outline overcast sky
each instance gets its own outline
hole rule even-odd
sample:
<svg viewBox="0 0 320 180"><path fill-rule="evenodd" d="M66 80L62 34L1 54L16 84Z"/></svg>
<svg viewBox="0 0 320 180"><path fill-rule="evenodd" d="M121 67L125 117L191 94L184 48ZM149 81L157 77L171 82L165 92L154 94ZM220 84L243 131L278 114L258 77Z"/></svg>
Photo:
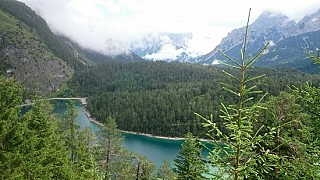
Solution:
<svg viewBox="0 0 320 180"><path fill-rule="evenodd" d="M320 7L320 0L247 0L243 1L235 0L222 0L218 1L214 0L21 0L42 16L46 20L50 27L55 33L67 35L72 39L78 41L82 46L102 51L116 51L128 47L128 42L139 39L144 33L153 32L192 32L194 37L190 44L194 50L202 53L206 53L210 51L233 29L241 27L245 25L249 8L252 8L251 23L264 11L273 11L282 13L297 21L304 17L305 15L313 13ZM112 41L118 45L112 46L108 45Z"/></svg>

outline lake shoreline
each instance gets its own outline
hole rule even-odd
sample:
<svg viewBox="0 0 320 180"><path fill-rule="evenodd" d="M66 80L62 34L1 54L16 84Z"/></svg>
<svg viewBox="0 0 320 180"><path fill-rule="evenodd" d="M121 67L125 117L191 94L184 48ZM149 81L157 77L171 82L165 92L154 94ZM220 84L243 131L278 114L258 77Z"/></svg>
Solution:
<svg viewBox="0 0 320 180"><path fill-rule="evenodd" d="M138 135L149 137L161 139L170 140L180 141L185 139L186 138L176 137L171 137L159 136L151 134L136 132L130 131L120 130L122 133ZM102 123L91 116L91 115L86 108L85 106L83 110L83 111L85 115L86 115L90 122L91 122L100 126L104 127L106 125Z"/></svg>
<svg viewBox="0 0 320 180"><path fill-rule="evenodd" d="M144 136L152 138L162 139L166 140L181 141L182 141L186 138L176 137L168 137L155 135L146 133L136 132L131 131L119 130L122 132L127 134L131 134Z"/></svg>
<svg viewBox="0 0 320 180"><path fill-rule="evenodd" d="M165 140L179 141L183 141L186 139L182 137L170 137L155 135L146 133L136 132L132 131L120 130L122 133L138 135L144 136L152 138L162 139ZM82 103L82 104L84 107L83 111L86 116L89 120L91 122L100 126L104 127L106 125L101 122L97 120L93 117L91 115L87 109L86 107L87 103ZM212 142L212 140L206 139L200 139L200 141L205 142Z"/></svg>

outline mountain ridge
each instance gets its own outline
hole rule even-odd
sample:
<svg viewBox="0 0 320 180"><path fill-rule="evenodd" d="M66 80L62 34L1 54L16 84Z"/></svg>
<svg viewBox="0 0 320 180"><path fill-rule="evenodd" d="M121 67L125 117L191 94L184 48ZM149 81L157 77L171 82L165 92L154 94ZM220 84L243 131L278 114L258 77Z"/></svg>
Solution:
<svg viewBox="0 0 320 180"><path fill-rule="evenodd" d="M320 9L312 14L308 15L303 18L298 22L291 20L286 16L280 13L266 12L262 13L253 23L249 25L248 40L248 52L256 55L266 42L270 43L268 48L265 53L266 54L272 51L275 56L277 51L280 52L282 48L286 48L282 46L290 46L290 50L292 44L287 44L279 43L282 45L280 46L276 45L281 41L285 42L287 38L296 37L308 33L307 36L320 30ZM210 52L198 59L197 60L202 64L211 64L217 62L217 60L224 60L224 57L217 51L218 49L227 54L231 57L235 59L240 59L240 50L242 46L245 29L244 30L245 26L237 29L232 30L227 36L222 39L219 45L218 45ZM308 48L311 51L315 51L320 46L315 46L318 44L316 39L308 38L306 39L309 45ZM296 59L305 59L306 55L302 53L304 47L301 47L301 52L291 52L294 54L288 54L289 58ZM307 64L295 63L288 64L291 66L297 66L297 64L305 66L309 65L309 61L305 63ZM285 64L285 62L276 61L272 66L276 66ZM265 62L267 61L267 57L262 55L261 59ZM265 66L270 63L265 64L261 63L258 65L263 65Z"/></svg>
<svg viewBox="0 0 320 180"><path fill-rule="evenodd" d="M14 77L23 84L28 92L40 92L45 94L58 88L60 84L72 78L74 70L64 61L53 54L47 47L40 37L34 32L30 31L28 26L17 19L1 10L0 11L1 26L0 29L0 38L1 70L1 74L10 77Z"/></svg>
<svg viewBox="0 0 320 180"><path fill-rule="evenodd" d="M105 61L112 61L116 60L123 61L142 61L143 59L132 53L128 56L122 55L111 57L101 53L82 48L78 44L67 38L56 35L51 31L45 20L23 2L11 0L0 0L0 74L10 78L15 77L26 89L27 94L39 93L44 94L59 90L60 85L70 80L74 73L87 67L96 65Z"/></svg>

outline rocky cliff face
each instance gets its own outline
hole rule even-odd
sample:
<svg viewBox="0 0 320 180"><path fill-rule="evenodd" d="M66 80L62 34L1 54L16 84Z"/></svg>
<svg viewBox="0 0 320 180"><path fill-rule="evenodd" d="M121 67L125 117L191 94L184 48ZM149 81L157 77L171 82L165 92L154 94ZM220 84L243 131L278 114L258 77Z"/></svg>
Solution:
<svg viewBox="0 0 320 180"><path fill-rule="evenodd" d="M292 45L296 47L298 43L294 43L293 39L301 40L300 35L308 33L317 32L320 28L320 9L313 14L307 16L297 23L286 16L282 14L269 12L265 12L260 15L249 27L248 38L248 52L252 53L253 55L258 53L259 50L263 47L266 42L270 43L268 48L265 54L266 54L272 51L272 55L278 56L277 52L279 48L284 48L289 49ZM212 51L199 59L202 63L211 64L218 60L222 60L224 59L217 50L219 49L227 54L231 57L235 59L240 59L240 50L242 47L245 30L245 27L243 27L238 29L232 30L226 37L222 39L221 43ZM288 59L298 59L294 51L292 51L292 54L285 53L290 57L285 57ZM316 41L316 39L307 38L307 45L318 44L311 41ZM286 62L279 62L282 60L277 58L277 61L274 61L274 65L281 64L282 66ZM302 53L299 53L299 59L301 54L303 54L302 43L300 47ZM307 46L312 50L316 48L312 46ZM293 43L284 45L283 42L288 42ZM283 47L281 46L289 46L289 48ZM277 46L280 42L281 47ZM291 37L299 37L300 38L293 38ZM311 36L309 34L305 36ZM292 39L288 40L288 38Z"/></svg>
<svg viewBox="0 0 320 180"><path fill-rule="evenodd" d="M297 25L298 27L296 33L297 34L301 34L309 32L317 31L320 30L320 8L318 11L312 14L305 17L301 20L299 21Z"/></svg>
<svg viewBox="0 0 320 180"><path fill-rule="evenodd" d="M251 24L249 29L248 44L253 43L258 40L262 37L264 41L269 40L277 42L289 36L295 31L296 25L294 21L290 21L288 17L282 14L276 14L269 12L265 12L260 15L258 19ZM238 29L232 30L226 37L222 39L221 43L215 49L220 49L225 52L243 43L243 39L245 31L245 27L243 27Z"/></svg>
<svg viewBox="0 0 320 180"><path fill-rule="evenodd" d="M131 52L121 55L113 56L109 56L102 53L89 50L82 48L76 43L67 38L55 35L48 26L45 20L22 2L11 0L0 0L0 74L9 77L15 78L23 84L30 93L37 92L44 94L57 90L61 84L69 80L75 71L80 71L89 66L93 66L108 61L143 61L143 59Z"/></svg>
<svg viewBox="0 0 320 180"><path fill-rule="evenodd" d="M45 94L55 90L60 86L60 84L72 78L73 70L66 62L61 59L56 57L47 47L40 37L39 38L35 32L23 23L11 16L0 10L0 19L1 23L0 30L0 52L1 68L2 74L8 77L14 77L26 87L27 91Z"/></svg>

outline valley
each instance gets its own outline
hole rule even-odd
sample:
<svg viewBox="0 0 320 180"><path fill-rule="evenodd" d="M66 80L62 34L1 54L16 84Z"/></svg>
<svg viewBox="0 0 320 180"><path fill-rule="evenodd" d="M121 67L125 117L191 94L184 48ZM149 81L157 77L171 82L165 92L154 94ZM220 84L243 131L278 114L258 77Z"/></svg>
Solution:
<svg viewBox="0 0 320 180"><path fill-rule="evenodd" d="M85 15L75 9L83 6L73 6L76 1L60 2L51 6L46 6L49 1L38 4L33 1L0 0L0 179L148 179L208 179L212 178L233 179L319 179L320 135L320 67L320 9L306 14L297 21L277 12L263 11L251 24L249 11L247 25L230 31L217 46L212 43L212 51L204 53L195 39L196 35L185 30L174 32L158 31L148 33L134 32L141 24L129 22L124 16L132 15L127 11L108 11L102 2L87 6L91 15L101 15L98 19L91 17L90 23L82 25L76 31L70 26L83 22ZM46 13L58 7L67 16L60 21L78 19L62 25ZM130 34L121 34L129 29L117 29L131 23ZM56 102L54 108L47 100ZM146 29L152 20L148 18ZM197 23L206 23L198 18ZM165 24L172 18L160 22ZM207 35L206 41L213 37ZM115 20L111 18L123 17Z"/></svg>

